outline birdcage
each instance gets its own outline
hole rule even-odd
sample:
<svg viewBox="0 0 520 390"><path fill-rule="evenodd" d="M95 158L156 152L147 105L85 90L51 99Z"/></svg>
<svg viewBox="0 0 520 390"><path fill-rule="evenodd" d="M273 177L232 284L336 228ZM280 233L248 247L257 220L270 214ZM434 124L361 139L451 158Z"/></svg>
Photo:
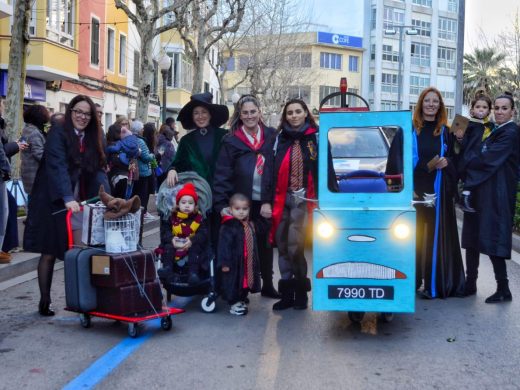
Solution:
<svg viewBox="0 0 520 390"><path fill-rule="evenodd" d="M112 220L105 219L104 223L105 231L105 240L106 252L113 253L119 253L136 251L139 238L139 222L136 215L131 213Z"/></svg>

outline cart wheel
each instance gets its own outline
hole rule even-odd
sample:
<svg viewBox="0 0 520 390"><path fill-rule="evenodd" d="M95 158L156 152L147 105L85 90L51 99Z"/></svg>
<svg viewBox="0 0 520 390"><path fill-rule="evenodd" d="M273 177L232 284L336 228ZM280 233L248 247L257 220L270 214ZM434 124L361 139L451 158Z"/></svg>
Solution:
<svg viewBox="0 0 520 390"><path fill-rule="evenodd" d="M386 313L380 313L379 317L381 321L385 323L389 323L393 321L394 317L394 314L392 313L388 313L388 312Z"/></svg>
<svg viewBox="0 0 520 390"><path fill-rule="evenodd" d="M202 298L201 303L201 307L204 312L209 313L214 312L216 308L216 302L214 298L210 298L210 296L206 296Z"/></svg>
<svg viewBox="0 0 520 390"><path fill-rule="evenodd" d="M81 326L85 328L90 328L91 326L91 319L90 315L85 313L81 313L79 316Z"/></svg>
<svg viewBox="0 0 520 390"><path fill-rule="evenodd" d="M139 329L137 323L129 323L128 326L128 335L133 338L135 338L137 337L139 333Z"/></svg>
<svg viewBox="0 0 520 390"><path fill-rule="evenodd" d="M365 312L348 312L348 316L350 320L351 321L355 323L359 323L363 320Z"/></svg>
<svg viewBox="0 0 520 390"><path fill-rule="evenodd" d="M168 316L161 318L161 328L166 331L170 330L172 327L172 321L171 316Z"/></svg>

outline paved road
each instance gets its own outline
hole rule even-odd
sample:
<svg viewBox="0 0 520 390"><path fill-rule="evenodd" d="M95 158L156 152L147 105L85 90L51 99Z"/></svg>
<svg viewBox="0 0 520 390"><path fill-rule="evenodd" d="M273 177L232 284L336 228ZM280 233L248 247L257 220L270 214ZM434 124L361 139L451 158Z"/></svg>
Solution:
<svg viewBox="0 0 520 390"><path fill-rule="evenodd" d="M33 279L1 292L0 311L0 389L33 388L38 389L85 388L114 389L165 389L371 389L375 388L436 389L520 389L518 367L520 360L520 266L512 261L508 263L514 300L511 304L487 305L482 300L495 290L488 258L482 257L479 291L476 297L428 301L418 300L415 315L397 315L391 324L379 323L374 314L367 315L361 324L350 323L346 313L339 312L287 311L276 313L271 311L272 300L256 296L251 297L250 312L245 318L228 315L224 302L219 301L219 310L211 315L200 312L197 299L187 305L187 312L174 318L173 329L169 332L161 331L157 322L148 323L139 339L128 339L125 326L101 319L93 319L93 328L81 329L76 315L62 310L64 303L63 270L56 271L53 295L58 314L52 318L42 318L36 314L38 295L37 281ZM145 240L145 246L153 247L158 240L153 234Z"/></svg>

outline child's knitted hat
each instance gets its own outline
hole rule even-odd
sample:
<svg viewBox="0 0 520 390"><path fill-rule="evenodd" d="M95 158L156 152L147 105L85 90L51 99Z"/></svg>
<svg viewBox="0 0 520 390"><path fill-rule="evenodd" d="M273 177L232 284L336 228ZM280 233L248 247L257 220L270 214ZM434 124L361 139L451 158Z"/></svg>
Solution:
<svg viewBox="0 0 520 390"><path fill-rule="evenodd" d="M194 200L196 205L198 202L198 196L196 192L196 190L193 184L191 183L187 183L180 189L176 196L176 203L178 204L180 200L183 196L191 196Z"/></svg>

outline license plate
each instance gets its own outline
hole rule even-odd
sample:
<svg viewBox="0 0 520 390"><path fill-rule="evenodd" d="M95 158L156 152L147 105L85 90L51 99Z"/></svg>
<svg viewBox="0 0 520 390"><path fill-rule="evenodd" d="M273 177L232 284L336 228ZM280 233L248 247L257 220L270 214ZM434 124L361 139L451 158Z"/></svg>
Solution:
<svg viewBox="0 0 520 390"><path fill-rule="evenodd" d="M330 285L328 288L328 299L371 299L394 300L394 286L361 286L345 285L341 286L335 285Z"/></svg>

